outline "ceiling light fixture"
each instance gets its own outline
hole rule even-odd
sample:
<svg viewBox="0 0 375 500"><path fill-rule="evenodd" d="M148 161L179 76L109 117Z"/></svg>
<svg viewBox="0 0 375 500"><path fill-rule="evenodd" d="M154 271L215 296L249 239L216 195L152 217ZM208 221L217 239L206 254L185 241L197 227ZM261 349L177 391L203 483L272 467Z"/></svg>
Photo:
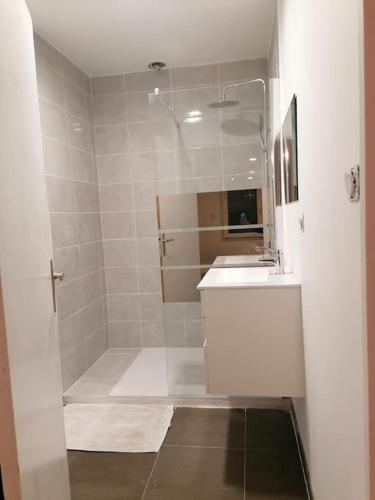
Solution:
<svg viewBox="0 0 375 500"><path fill-rule="evenodd" d="M155 71L160 71L164 68L166 67L166 63L160 61L156 61L148 64L148 68Z"/></svg>

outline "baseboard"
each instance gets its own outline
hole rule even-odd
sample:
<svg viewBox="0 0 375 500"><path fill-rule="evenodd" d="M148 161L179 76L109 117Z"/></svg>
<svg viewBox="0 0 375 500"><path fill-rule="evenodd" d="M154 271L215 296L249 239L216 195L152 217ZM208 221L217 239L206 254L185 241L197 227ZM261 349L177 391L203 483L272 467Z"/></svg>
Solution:
<svg viewBox="0 0 375 500"><path fill-rule="evenodd" d="M306 459L306 455L303 444L294 407L292 400L290 402L290 413L293 425L297 443L300 459L303 471L306 488L309 500L314 500L314 498L311 483L311 478L308 463Z"/></svg>

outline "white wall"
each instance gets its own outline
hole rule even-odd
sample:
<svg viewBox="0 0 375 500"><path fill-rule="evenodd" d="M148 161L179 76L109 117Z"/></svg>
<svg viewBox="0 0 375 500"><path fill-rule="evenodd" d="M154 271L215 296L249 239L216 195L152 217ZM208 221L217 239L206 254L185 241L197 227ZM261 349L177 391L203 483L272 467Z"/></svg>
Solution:
<svg viewBox="0 0 375 500"><path fill-rule="evenodd" d="M284 248L288 265L301 277L302 284L306 370L306 400L295 401L300 426L308 457L316 500L360 500L368 498L367 485L367 458L366 355L362 312L363 284L361 273L361 204L350 203L345 189L344 172L361 159L360 131L361 123L360 93L361 0L278 0L278 22L280 50L281 114L283 119L294 92L298 100L298 142L300 185L300 202L286 207L283 214ZM298 216L305 214L305 232L301 233L298 227Z"/></svg>

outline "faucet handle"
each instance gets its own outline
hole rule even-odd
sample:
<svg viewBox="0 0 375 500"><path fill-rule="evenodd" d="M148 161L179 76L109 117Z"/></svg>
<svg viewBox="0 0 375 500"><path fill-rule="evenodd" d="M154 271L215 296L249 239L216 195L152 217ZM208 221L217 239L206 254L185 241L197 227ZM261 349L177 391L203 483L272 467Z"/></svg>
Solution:
<svg viewBox="0 0 375 500"><path fill-rule="evenodd" d="M283 250L279 249L276 251L277 259L278 274L284 274L285 272L284 255Z"/></svg>

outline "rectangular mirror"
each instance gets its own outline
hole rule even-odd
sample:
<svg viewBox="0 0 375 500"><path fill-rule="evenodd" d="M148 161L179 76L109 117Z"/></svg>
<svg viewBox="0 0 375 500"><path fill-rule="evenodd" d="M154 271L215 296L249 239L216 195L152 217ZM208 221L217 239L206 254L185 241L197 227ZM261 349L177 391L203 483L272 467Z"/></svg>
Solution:
<svg viewBox="0 0 375 500"><path fill-rule="evenodd" d="M283 147L284 182L285 194L285 203L291 203L299 200L298 181L298 165L297 142L297 100L295 95L293 98L284 121L282 129Z"/></svg>
<svg viewBox="0 0 375 500"><path fill-rule="evenodd" d="M157 200L157 207L163 295L164 302L185 302L198 300L196 286L218 256L256 254L256 248L264 246L264 208L267 202L267 194L265 189L247 189L241 190L177 195L158 195Z"/></svg>

